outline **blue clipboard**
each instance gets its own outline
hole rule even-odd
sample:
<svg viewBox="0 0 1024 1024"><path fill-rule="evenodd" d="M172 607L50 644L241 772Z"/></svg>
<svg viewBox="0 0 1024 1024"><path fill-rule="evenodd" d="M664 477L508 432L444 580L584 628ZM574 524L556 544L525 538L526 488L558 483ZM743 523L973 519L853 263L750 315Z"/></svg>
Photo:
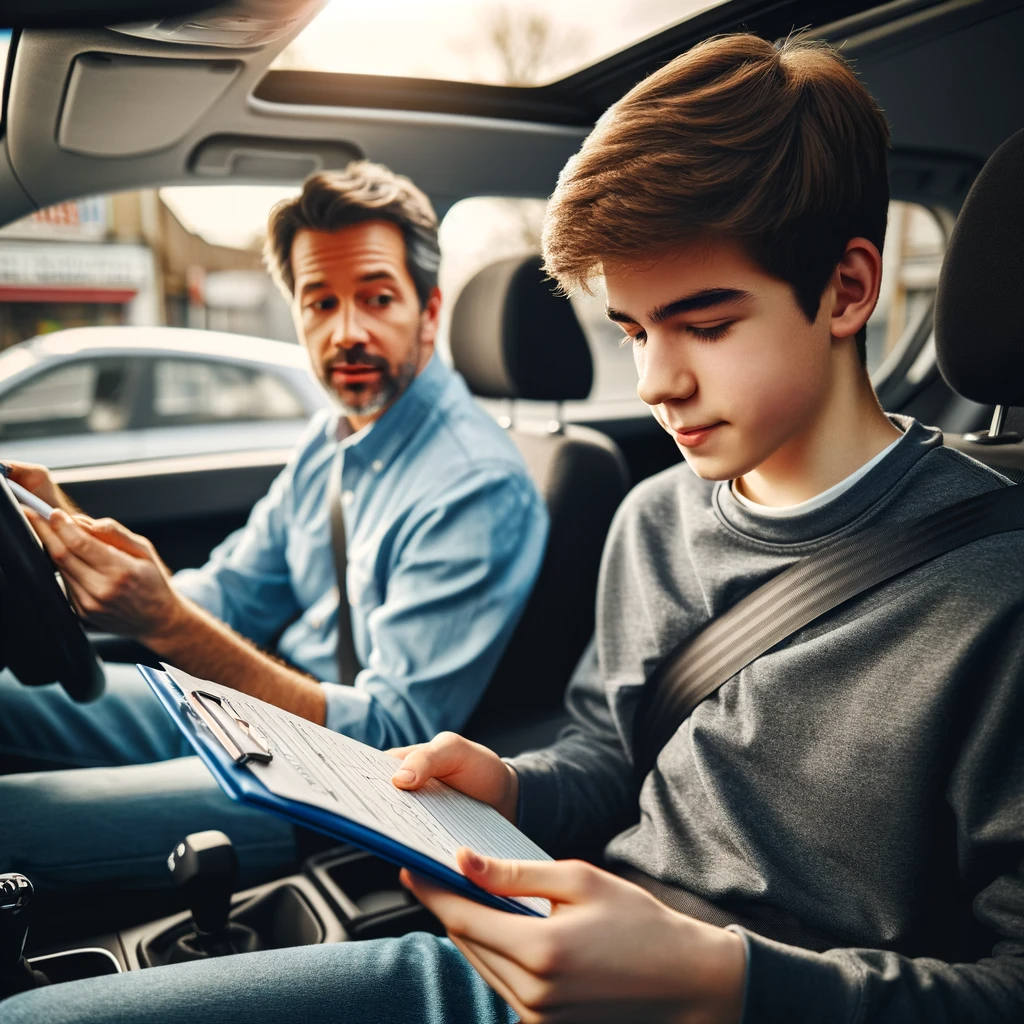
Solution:
<svg viewBox="0 0 1024 1024"><path fill-rule="evenodd" d="M272 792L242 763L228 749L191 706L185 694L169 673L139 664L138 669L159 700L228 797L247 806L270 812L291 822L352 844L487 906L529 916L545 916L517 900L488 893L448 866L379 832L315 806L284 798Z"/></svg>

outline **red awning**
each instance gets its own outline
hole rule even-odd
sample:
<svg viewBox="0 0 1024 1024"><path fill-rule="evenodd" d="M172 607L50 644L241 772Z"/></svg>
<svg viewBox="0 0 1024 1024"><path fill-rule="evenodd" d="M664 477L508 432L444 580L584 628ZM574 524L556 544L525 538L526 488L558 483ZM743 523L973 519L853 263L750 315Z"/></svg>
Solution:
<svg viewBox="0 0 1024 1024"><path fill-rule="evenodd" d="M131 288L74 287L32 287L0 285L0 302L49 303L86 303L123 304L132 300L136 294L136 290Z"/></svg>

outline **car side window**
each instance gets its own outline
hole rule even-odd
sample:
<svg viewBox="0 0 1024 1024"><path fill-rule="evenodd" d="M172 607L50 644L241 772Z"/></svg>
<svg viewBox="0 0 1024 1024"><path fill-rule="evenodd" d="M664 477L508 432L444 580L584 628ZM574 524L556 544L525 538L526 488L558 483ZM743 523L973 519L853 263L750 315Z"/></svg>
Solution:
<svg viewBox="0 0 1024 1024"><path fill-rule="evenodd" d="M168 426L264 420L299 419L306 417L300 399L281 378L255 368L201 360L177 359L155 360L154 375L153 421L156 426Z"/></svg>
<svg viewBox="0 0 1024 1024"><path fill-rule="evenodd" d="M130 365L126 359L83 359L69 362L38 374L0 398L0 437L4 440L23 440L82 433L104 433L126 429L131 418Z"/></svg>

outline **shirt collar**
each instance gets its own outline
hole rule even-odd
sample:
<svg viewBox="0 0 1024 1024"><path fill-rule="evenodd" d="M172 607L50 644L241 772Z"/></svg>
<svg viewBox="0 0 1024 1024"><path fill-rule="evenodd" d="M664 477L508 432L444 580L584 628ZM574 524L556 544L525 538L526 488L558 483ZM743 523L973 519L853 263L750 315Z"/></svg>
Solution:
<svg viewBox="0 0 1024 1024"><path fill-rule="evenodd" d="M330 440L337 441L348 457L357 453L360 461L388 463L416 431L428 415L437 405L443 392L452 378L452 372L435 352L424 368L380 418L357 431L352 431L347 419L339 413L332 417L327 424L327 433Z"/></svg>
<svg viewBox="0 0 1024 1024"><path fill-rule="evenodd" d="M713 493L712 504L715 515L727 526L753 540L778 544L809 544L835 538L841 532L859 527L866 517L874 515L893 498L899 484L918 460L942 444L942 434L935 429L926 427L909 417L890 414L889 419L904 433L886 456L843 494L842 498L803 514L777 518L765 516L743 505L732 492L731 481L716 483Z"/></svg>

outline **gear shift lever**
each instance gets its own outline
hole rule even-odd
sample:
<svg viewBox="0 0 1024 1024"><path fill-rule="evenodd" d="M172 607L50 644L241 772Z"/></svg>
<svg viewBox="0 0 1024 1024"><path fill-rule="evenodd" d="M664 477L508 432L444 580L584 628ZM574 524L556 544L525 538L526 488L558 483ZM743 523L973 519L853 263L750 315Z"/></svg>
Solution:
<svg viewBox="0 0 1024 1024"><path fill-rule="evenodd" d="M29 906L34 892L30 879L19 873L0 874L0 998L49 983L44 973L34 970L25 960L23 954L29 923Z"/></svg>
<svg viewBox="0 0 1024 1024"><path fill-rule="evenodd" d="M178 942L173 960L190 960L256 950L259 945L258 938L253 930L228 920L232 896L238 873L237 857L230 840L223 832L212 830L188 835L169 855L168 865L174 885L183 893L192 912L195 934L183 936Z"/></svg>

